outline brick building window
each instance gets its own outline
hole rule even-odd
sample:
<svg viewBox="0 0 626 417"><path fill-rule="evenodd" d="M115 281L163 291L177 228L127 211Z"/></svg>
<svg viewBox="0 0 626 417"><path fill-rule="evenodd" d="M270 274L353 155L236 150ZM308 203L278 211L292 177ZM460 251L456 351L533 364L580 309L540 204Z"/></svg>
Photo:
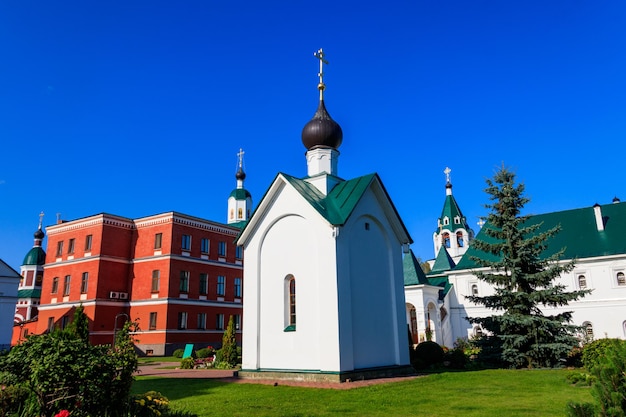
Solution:
<svg viewBox="0 0 626 417"><path fill-rule="evenodd" d="M83 272L81 282L81 294L83 294L87 293L88 288L88 284L89 276L88 272Z"/></svg>
<svg viewBox="0 0 626 417"><path fill-rule="evenodd" d="M220 241L218 245L218 255L223 257L226 256L226 242L222 241Z"/></svg>
<svg viewBox="0 0 626 417"><path fill-rule="evenodd" d="M189 271L181 271L180 274L180 284L179 288L180 292L187 293L189 289Z"/></svg>
<svg viewBox="0 0 626 417"><path fill-rule="evenodd" d="M182 238L181 246L182 250L186 250L187 251L191 250L191 236L189 235L183 235Z"/></svg>
<svg viewBox="0 0 626 417"><path fill-rule="evenodd" d="M224 314L217 314L216 317L216 330L224 330Z"/></svg>
<svg viewBox="0 0 626 417"><path fill-rule="evenodd" d="M155 236L154 245L154 249L161 249L162 247L162 233L156 233Z"/></svg>
<svg viewBox="0 0 626 417"><path fill-rule="evenodd" d="M66 315L62 317L61 322L61 329L67 329L65 328L69 325L70 319L69 321L69 316L66 316Z"/></svg>
<svg viewBox="0 0 626 417"><path fill-rule="evenodd" d="M152 273L151 292L159 292L160 282L160 270L153 270Z"/></svg>
<svg viewBox="0 0 626 417"><path fill-rule="evenodd" d="M178 329L185 330L183 329L187 329L187 312L179 312L178 315Z"/></svg>
<svg viewBox="0 0 626 417"><path fill-rule="evenodd" d="M234 296L237 298L241 298L242 289L241 282L241 278L235 278L234 283Z"/></svg>
<svg viewBox="0 0 626 417"><path fill-rule="evenodd" d="M73 254L75 250L75 240L74 238L70 238L68 242L68 254Z"/></svg>
<svg viewBox="0 0 626 417"><path fill-rule="evenodd" d="M91 251L92 247L92 235L87 235L85 241L85 251Z"/></svg>
<svg viewBox="0 0 626 417"><path fill-rule="evenodd" d="M63 294L64 296L68 296L70 293L70 289L71 277L70 275L66 275L64 279L64 287Z"/></svg>
<svg viewBox="0 0 626 417"><path fill-rule="evenodd" d="M52 286L51 293L54 294L58 293L59 277L54 277L52 280Z"/></svg>
<svg viewBox="0 0 626 417"><path fill-rule="evenodd" d="M149 330L155 330L157 327L157 312L150 312L149 321Z"/></svg>
<svg viewBox="0 0 626 417"><path fill-rule="evenodd" d="M48 332L50 332L54 331L55 325L55 321L54 317L49 317L48 319L47 328Z"/></svg>
<svg viewBox="0 0 626 417"><path fill-rule="evenodd" d="M206 295L208 292L208 274L205 273L201 273L199 277L199 294L202 295Z"/></svg>
<svg viewBox="0 0 626 417"><path fill-rule="evenodd" d="M201 252L204 254L208 254L210 249L210 240L207 238L202 238L201 241Z"/></svg>
<svg viewBox="0 0 626 417"><path fill-rule="evenodd" d="M234 318L234 325L236 330L240 330L241 328L241 315L235 315Z"/></svg>
<svg viewBox="0 0 626 417"><path fill-rule="evenodd" d="M206 313L198 313L197 320L197 328L203 330L207 329L206 328Z"/></svg>
<svg viewBox="0 0 626 417"><path fill-rule="evenodd" d="M62 256L63 250L63 241L59 241L58 243L57 241L57 247L56 256L58 257Z"/></svg>
<svg viewBox="0 0 626 417"><path fill-rule="evenodd" d="M243 247L241 246L236 246L235 251L235 258L241 260L239 259L243 259Z"/></svg>
<svg viewBox="0 0 626 417"><path fill-rule="evenodd" d="M217 284L216 291L218 296L224 296L225 294L225 276L218 276L217 279Z"/></svg>

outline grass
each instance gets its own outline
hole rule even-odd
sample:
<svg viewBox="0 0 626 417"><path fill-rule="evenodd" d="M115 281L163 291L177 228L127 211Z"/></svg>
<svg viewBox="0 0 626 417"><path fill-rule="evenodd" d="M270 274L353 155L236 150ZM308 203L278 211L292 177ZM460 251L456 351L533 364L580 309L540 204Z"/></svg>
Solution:
<svg viewBox="0 0 626 417"><path fill-rule="evenodd" d="M218 415L241 416L336 416L407 416L452 417L525 416L565 416L567 402L593 402L589 387L572 386L566 379L567 370L485 370L472 372L457 372L434 374L412 380L395 382L345 390L322 389L254 384L236 384L207 379L177 379L140 377L134 382L133 393L141 393L151 390L158 391L170 399L173 408L193 412L200 417Z"/></svg>

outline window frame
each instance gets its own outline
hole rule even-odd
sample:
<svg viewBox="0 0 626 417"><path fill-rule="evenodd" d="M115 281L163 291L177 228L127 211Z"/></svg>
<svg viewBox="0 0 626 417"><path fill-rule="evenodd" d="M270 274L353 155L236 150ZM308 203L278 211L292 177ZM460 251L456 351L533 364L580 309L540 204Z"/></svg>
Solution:
<svg viewBox="0 0 626 417"><path fill-rule="evenodd" d="M200 273L199 276L199 295L208 295L209 281L208 277L208 273Z"/></svg>
<svg viewBox="0 0 626 417"><path fill-rule="evenodd" d="M150 312L149 315L149 330L156 330L157 326L158 312Z"/></svg>
<svg viewBox="0 0 626 417"><path fill-rule="evenodd" d="M226 257L227 253L227 246L225 241L219 241L218 246L218 256L222 257Z"/></svg>
<svg viewBox="0 0 626 417"><path fill-rule="evenodd" d="M192 237L192 236L187 234L183 234L181 240L181 249L185 251L191 251Z"/></svg>
<svg viewBox="0 0 626 417"><path fill-rule="evenodd" d="M71 287L71 275L67 275L64 277L64 281L63 296L68 296L70 295Z"/></svg>
<svg viewBox="0 0 626 417"><path fill-rule="evenodd" d="M237 298L242 298L242 280L240 277L236 277L234 280L234 297Z"/></svg>
<svg viewBox="0 0 626 417"><path fill-rule="evenodd" d="M93 239L93 235L91 234L85 236L85 251L87 252L92 250Z"/></svg>
<svg viewBox="0 0 626 417"><path fill-rule="evenodd" d="M181 270L180 273L179 292L182 293L188 293L189 291L189 280L190 272L188 271Z"/></svg>
<svg viewBox="0 0 626 417"><path fill-rule="evenodd" d="M216 316L216 330L223 330L225 329L224 324L224 314L222 313L217 313Z"/></svg>
<svg viewBox="0 0 626 417"><path fill-rule="evenodd" d="M63 240L61 240L57 242L57 246L56 257L61 257L63 254Z"/></svg>
<svg viewBox="0 0 626 417"><path fill-rule="evenodd" d="M160 270L157 269L152 271L151 285L151 293L158 293L160 290Z"/></svg>
<svg viewBox="0 0 626 417"><path fill-rule="evenodd" d="M154 244L154 249L157 250L162 249L162 240L163 234L161 233L155 233Z"/></svg>
<svg viewBox="0 0 626 417"><path fill-rule="evenodd" d="M188 328L188 313L185 311L178 313L178 330L187 330Z"/></svg>
<svg viewBox="0 0 626 417"><path fill-rule="evenodd" d="M59 277L57 276L58 277L53 277L52 281L51 294L58 294L59 282Z"/></svg>
<svg viewBox="0 0 626 417"><path fill-rule="evenodd" d="M208 238L202 238L201 241L201 253L204 254L209 254L210 252L210 239Z"/></svg>
<svg viewBox="0 0 626 417"><path fill-rule="evenodd" d="M216 286L216 295L221 297L225 296L226 282L226 278L224 275L220 275L217 277Z"/></svg>
<svg viewBox="0 0 626 417"><path fill-rule="evenodd" d="M70 238L68 241L68 248L67 253L70 254L74 254L75 250L75 238Z"/></svg>
<svg viewBox="0 0 626 417"><path fill-rule="evenodd" d="M203 312L197 314L197 329L202 330L206 330L206 319L207 313Z"/></svg>
<svg viewBox="0 0 626 417"><path fill-rule="evenodd" d="M89 274L88 272L83 272L81 276L81 294L85 294L88 292Z"/></svg>

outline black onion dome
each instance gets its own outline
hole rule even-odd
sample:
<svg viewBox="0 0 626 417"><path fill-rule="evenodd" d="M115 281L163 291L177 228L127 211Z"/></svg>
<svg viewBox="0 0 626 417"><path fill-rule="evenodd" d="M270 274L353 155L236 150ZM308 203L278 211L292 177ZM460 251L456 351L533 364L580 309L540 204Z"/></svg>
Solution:
<svg viewBox="0 0 626 417"><path fill-rule="evenodd" d="M246 175L242 168L240 166L236 174L236 179L241 181L245 180L246 176Z"/></svg>
<svg viewBox="0 0 626 417"><path fill-rule="evenodd" d="M331 118L326 109L323 100L320 100L318 108L314 116L304 127L302 131L302 142L307 149L310 150L318 147L331 148L337 149L342 144L343 135L341 127Z"/></svg>
<svg viewBox="0 0 626 417"><path fill-rule="evenodd" d="M39 228L34 234L34 238L37 239L43 239L45 235L41 228Z"/></svg>

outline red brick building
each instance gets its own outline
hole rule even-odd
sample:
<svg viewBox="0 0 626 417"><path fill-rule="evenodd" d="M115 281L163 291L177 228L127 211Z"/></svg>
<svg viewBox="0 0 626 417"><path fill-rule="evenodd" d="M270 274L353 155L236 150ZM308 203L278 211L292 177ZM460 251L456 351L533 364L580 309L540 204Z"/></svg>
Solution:
<svg viewBox="0 0 626 417"><path fill-rule="evenodd" d="M62 221L46 228L48 242L39 310L35 333L42 333L55 327L63 328L71 322L74 308L82 304L89 319L89 326L92 344L113 343L114 329L119 329L127 318L138 321L137 346L144 354L167 355L189 343L194 343L197 348L207 345L220 346L224 329L232 315L240 337L242 302L243 252L233 244L240 228L173 212L168 212L143 218L133 219L107 214L100 214L71 221Z"/></svg>

